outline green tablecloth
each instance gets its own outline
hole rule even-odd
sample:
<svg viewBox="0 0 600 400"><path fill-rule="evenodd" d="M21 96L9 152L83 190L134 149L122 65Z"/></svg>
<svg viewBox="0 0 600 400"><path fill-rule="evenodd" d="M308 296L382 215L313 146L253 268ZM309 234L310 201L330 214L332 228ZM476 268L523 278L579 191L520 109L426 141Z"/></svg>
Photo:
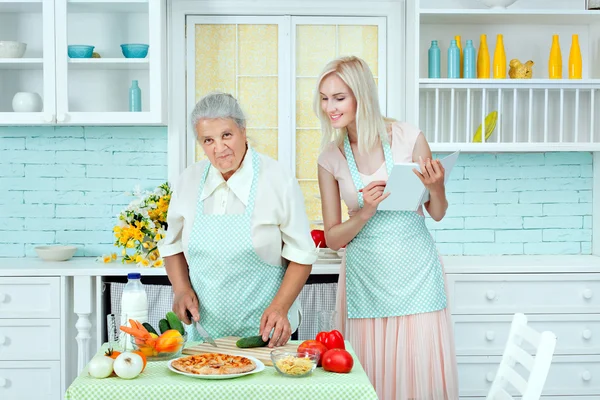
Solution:
<svg viewBox="0 0 600 400"><path fill-rule="evenodd" d="M75 400L96 400L101 399L130 400L141 399L146 400L183 399L308 399L312 400L319 399L377 399L376 393L352 349L346 340L346 348L354 357L354 366L351 372L347 374L329 373L318 367L310 377L296 378L282 376L272 367L266 367L264 371L234 379L220 380L207 380L183 376L170 371L167 366L168 361L149 362L143 373L133 380L126 380L115 377L95 379L88 375L86 367L67 389L66 399ZM106 345L98 352L103 354Z"/></svg>

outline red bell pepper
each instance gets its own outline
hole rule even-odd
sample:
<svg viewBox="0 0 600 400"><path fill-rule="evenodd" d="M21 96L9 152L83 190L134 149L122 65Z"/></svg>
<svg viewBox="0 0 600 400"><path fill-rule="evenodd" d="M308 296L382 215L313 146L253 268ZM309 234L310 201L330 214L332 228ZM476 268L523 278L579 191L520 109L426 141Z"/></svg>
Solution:
<svg viewBox="0 0 600 400"><path fill-rule="evenodd" d="M316 340L322 343L329 349L345 349L344 339L341 333L337 330L333 330L329 332L324 331L317 333Z"/></svg>

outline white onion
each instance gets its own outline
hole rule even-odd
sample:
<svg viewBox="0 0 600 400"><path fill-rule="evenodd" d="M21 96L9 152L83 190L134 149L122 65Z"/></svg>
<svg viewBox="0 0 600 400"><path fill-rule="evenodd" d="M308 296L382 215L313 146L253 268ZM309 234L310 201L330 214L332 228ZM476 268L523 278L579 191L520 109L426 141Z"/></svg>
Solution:
<svg viewBox="0 0 600 400"><path fill-rule="evenodd" d="M143 361L142 357L138 354L133 353L129 352L124 352L118 356L115 360L113 365L114 371L118 377L125 379L132 379L138 376L141 372L143 368Z"/></svg>
<svg viewBox="0 0 600 400"><path fill-rule="evenodd" d="M114 361L112 358L102 355L98 355L91 359L88 365L88 371L89 375L95 378L105 378L111 375L113 371L113 365Z"/></svg>

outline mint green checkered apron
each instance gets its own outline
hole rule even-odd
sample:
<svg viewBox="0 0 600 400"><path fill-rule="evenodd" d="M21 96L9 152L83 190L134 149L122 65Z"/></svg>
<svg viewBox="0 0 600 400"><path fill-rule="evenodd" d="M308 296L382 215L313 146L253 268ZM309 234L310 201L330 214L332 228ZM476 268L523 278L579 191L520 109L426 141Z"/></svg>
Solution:
<svg viewBox="0 0 600 400"><path fill-rule="evenodd" d="M377 211L374 215L347 246L346 258L347 309L349 318L376 318L407 315L436 311L446 308L446 299L442 268L435 244L425 224L424 217L413 211ZM348 138L346 136L344 144L346 157L354 184L357 190L360 209L364 206L363 194L358 189L364 188ZM390 146L387 141L382 141L388 177L394 164Z"/></svg>
<svg viewBox="0 0 600 400"><path fill-rule="evenodd" d="M244 214L206 215L201 197L211 164L207 164L199 189L195 220L188 245L190 279L199 301L200 322L213 338L228 336L258 336L261 316L276 294L284 277L285 267L265 263L255 252L252 242L252 214L254 209L260 165L258 153L252 151L253 178L247 205ZM198 341L202 340L191 324L187 329L192 340Z"/></svg>

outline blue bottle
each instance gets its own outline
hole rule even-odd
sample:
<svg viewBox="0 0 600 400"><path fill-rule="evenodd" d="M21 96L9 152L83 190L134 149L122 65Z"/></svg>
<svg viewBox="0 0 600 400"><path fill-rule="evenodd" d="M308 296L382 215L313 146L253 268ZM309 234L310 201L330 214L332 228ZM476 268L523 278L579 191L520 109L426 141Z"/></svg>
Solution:
<svg viewBox="0 0 600 400"><path fill-rule="evenodd" d="M472 40L467 40L466 45L463 51L463 69L464 67L463 76L466 79L476 79L476 51L473 45Z"/></svg>
<svg viewBox="0 0 600 400"><path fill-rule="evenodd" d="M455 79L460 78L460 50L457 45L456 40L451 40L450 47L448 48L447 71L447 77L450 79Z"/></svg>
<svg viewBox="0 0 600 400"><path fill-rule="evenodd" d="M138 85L138 80L133 80L131 86L129 90L129 111L134 112L141 112L142 107L141 102L141 91Z"/></svg>
<svg viewBox="0 0 600 400"><path fill-rule="evenodd" d="M438 40L432 40L430 48L428 52L428 78L441 78L440 65L440 49L438 46Z"/></svg>

